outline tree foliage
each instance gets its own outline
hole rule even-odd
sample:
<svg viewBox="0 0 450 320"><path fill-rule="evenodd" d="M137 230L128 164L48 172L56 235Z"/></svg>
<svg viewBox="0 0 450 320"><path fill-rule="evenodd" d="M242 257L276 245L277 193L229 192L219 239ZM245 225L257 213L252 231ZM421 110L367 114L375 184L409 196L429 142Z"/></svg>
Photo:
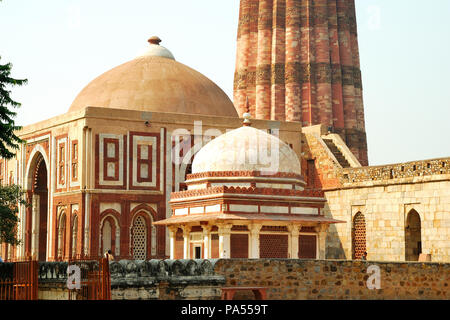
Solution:
<svg viewBox="0 0 450 320"><path fill-rule="evenodd" d="M19 148L19 144L25 142L14 133L22 128L22 127L15 124L14 118L17 114L11 109L15 108L19 108L21 104L13 100L10 95L11 93L8 89L14 86L21 86L27 83L27 79L15 79L11 77L12 63L0 64L0 156L4 158L9 159L15 156L15 154L9 150L16 150Z"/></svg>
<svg viewBox="0 0 450 320"><path fill-rule="evenodd" d="M19 221L18 214L20 205L30 206L25 199L24 192L20 186L14 185L7 186L0 186L0 243L7 243L12 245L16 245L21 244L17 236L17 226Z"/></svg>

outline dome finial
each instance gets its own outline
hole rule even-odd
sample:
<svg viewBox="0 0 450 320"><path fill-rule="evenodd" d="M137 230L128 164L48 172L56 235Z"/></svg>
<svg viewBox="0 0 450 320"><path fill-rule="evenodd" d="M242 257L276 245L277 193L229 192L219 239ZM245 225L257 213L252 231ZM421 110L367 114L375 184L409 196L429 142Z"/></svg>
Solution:
<svg viewBox="0 0 450 320"><path fill-rule="evenodd" d="M250 122L251 117L249 104L249 100L247 96L246 101L246 111L243 115L244 120L243 122L243 126L251 126L251 120Z"/></svg>
<svg viewBox="0 0 450 320"><path fill-rule="evenodd" d="M155 36L152 36L149 40L148 38L148 42L151 44L159 45L162 41L159 37Z"/></svg>

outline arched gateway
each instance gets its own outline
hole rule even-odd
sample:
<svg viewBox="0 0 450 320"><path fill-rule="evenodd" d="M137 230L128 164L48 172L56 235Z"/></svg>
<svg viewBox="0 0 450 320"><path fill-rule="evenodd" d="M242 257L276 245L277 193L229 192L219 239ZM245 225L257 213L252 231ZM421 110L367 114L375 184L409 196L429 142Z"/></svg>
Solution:
<svg viewBox="0 0 450 320"><path fill-rule="evenodd" d="M29 256L36 258L40 261L45 261L47 258L47 240L48 236L47 232L48 218L48 193L49 179L48 162L45 157L43 152L35 148L31 160L27 169L26 183L25 187L31 207L27 208L25 220L25 256Z"/></svg>

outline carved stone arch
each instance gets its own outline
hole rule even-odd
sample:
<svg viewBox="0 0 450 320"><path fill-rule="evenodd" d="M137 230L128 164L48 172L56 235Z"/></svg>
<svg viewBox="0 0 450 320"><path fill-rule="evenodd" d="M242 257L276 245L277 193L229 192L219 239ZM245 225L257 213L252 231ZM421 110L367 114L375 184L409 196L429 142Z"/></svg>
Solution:
<svg viewBox="0 0 450 320"><path fill-rule="evenodd" d="M36 145L31 152L29 158L26 168L26 177L24 183L24 190L31 190L35 182L35 174L38 164L40 164L42 160L44 161L46 166L47 172L47 186L50 190L50 163L48 157L44 148L40 144L36 144Z"/></svg>
<svg viewBox="0 0 450 320"><path fill-rule="evenodd" d="M133 257L137 257L147 259L156 256L157 234L157 228L153 223L156 219L157 213L149 206L145 204L141 204L132 210L130 214L131 218L130 231L130 255ZM137 252L137 246L139 246L139 255ZM141 252L145 249L145 254ZM145 230L141 229L145 226Z"/></svg>
<svg viewBox="0 0 450 320"><path fill-rule="evenodd" d="M101 213L100 217L99 234L99 255L101 255L107 251L107 250L111 250L116 257L120 256L120 214L116 210L112 209L107 209ZM107 243L108 248L104 247ZM110 233L108 236L108 230Z"/></svg>
<svg viewBox="0 0 450 320"><path fill-rule="evenodd" d="M66 243L67 243L66 239L67 231L66 229L67 225L67 219L70 219L70 215L68 218L67 215L67 209L63 209L58 212L59 213L57 221L57 236L58 234L57 243L57 252L56 254L57 260L61 260L65 258L67 255L67 248Z"/></svg>
<svg viewBox="0 0 450 320"><path fill-rule="evenodd" d="M191 173L192 172L188 172L192 170L192 165L193 159L198 151L200 151L200 148L196 148L194 144L186 154L183 158L179 167L179 174L180 182L176 187L180 190L174 190L176 191L180 191L186 188L185 183L186 178L187 174Z"/></svg>
<svg viewBox="0 0 450 320"><path fill-rule="evenodd" d="M71 229L71 256L74 257L77 255L78 249L78 241L80 232L79 231L79 216L77 211L72 212Z"/></svg>
<svg viewBox="0 0 450 320"><path fill-rule="evenodd" d="M24 222L22 229L24 233L21 237L24 238L24 255L34 257L41 261L46 261L50 243L48 240L52 235L48 233L51 225L50 206L50 170L50 163L46 151L40 144L36 144L32 150L28 159L26 166L23 188L27 191L28 199L32 206L23 210L23 214L21 218Z"/></svg>
<svg viewBox="0 0 450 320"><path fill-rule="evenodd" d="M419 256L422 252L422 223L423 219L418 211L414 209L410 209L406 215L405 228L405 261L418 261Z"/></svg>
<svg viewBox="0 0 450 320"><path fill-rule="evenodd" d="M141 204L137 206L130 212L131 220L133 220L136 215L140 213L138 212L145 212L152 223L157 220L157 213L153 208L146 204Z"/></svg>
<svg viewBox="0 0 450 320"><path fill-rule="evenodd" d="M366 222L364 214L362 212L358 211L354 216L352 220L352 259L360 259L367 250L366 245Z"/></svg>

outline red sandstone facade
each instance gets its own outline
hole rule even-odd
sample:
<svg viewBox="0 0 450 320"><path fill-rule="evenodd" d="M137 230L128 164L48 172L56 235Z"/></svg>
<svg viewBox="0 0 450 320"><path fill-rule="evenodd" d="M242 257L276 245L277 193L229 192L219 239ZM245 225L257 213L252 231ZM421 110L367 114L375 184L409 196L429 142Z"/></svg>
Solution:
<svg viewBox="0 0 450 320"><path fill-rule="evenodd" d="M303 126L322 124L340 134L362 165L368 165L366 134L365 130L361 75L358 46L355 7L354 0L241 0L240 6L234 91L234 102L240 116L246 111L246 100L248 96L250 113L259 119L266 119L301 122Z"/></svg>

